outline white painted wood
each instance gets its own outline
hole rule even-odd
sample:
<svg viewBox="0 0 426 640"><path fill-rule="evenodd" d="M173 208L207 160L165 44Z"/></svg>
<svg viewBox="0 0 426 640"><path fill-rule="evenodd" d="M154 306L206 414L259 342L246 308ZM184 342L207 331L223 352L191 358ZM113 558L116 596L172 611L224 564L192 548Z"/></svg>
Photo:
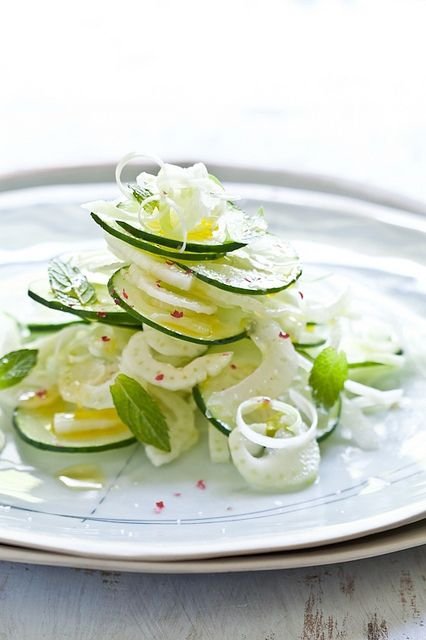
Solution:
<svg viewBox="0 0 426 640"><path fill-rule="evenodd" d="M356 562L294 570L218 575L153 575L29 566L10 563L0 563L0 640L130 640L171 638L178 640L364 640L424 640L426 633L426 546L416 549Z"/></svg>

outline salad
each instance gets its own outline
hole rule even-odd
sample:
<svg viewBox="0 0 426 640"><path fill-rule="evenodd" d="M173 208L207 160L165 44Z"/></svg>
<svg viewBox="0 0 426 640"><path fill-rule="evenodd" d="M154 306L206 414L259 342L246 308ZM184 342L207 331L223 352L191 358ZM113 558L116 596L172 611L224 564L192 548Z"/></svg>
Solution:
<svg viewBox="0 0 426 640"><path fill-rule="evenodd" d="M185 168L158 161L158 174L141 173L134 184L123 184L122 171L138 154L127 154L117 166L116 177L119 195L115 201L97 201L83 205L105 236L105 250L68 253L50 260L44 280L29 283L29 296L52 311L49 323L23 325L6 315L0 320L0 401L14 408L13 422L17 435L31 445L49 452L71 452L84 458L84 454L141 443L150 462L157 466L175 461L196 445L202 432L207 430L211 462L232 465L253 489L280 491L298 490L318 479L322 442L337 436L365 449L379 445L375 415L401 404L403 390L388 387L389 373L405 365L401 342L393 327L359 302L349 283L332 274L304 268L292 244L270 232L262 209L250 215L239 206L238 200L201 163Z"/></svg>

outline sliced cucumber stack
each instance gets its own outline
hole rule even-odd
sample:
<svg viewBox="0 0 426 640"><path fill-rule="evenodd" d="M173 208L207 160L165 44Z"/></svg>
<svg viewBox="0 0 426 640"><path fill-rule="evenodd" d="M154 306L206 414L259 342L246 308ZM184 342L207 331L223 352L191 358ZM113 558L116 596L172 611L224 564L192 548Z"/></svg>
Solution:
<svg viewBox="0 0 426 640"><path fill-rule="evenodd" d="M91 215L93 219L106 233L115 237L122 241L148 253L158 255L175 260L184 261L210 261L222 257L224 254L218 251L216 253L210 252L178 251L145 239L136 236L128 231L126 227L123 227L121 222L112 218L92 213Z"/></svg>
<svg viewBox="0 0 426 640"><path fill-rule="evenodd" d="M67 453L87 453L105 451L111 449L124 447L135 443L136 439L126 426L117 419L117 425L113 428L98 429L80 431L64 434L57 434L53 428L54 414L59 411L74 411L73 406L64 403L60 406L55 404L54 408L50 406L39 408L29 408L19 405L14 411L13 424L19 436L27 443L39 449Z"/></svg>
<svg viewBox="0 0 426 640"><path fill-rule="evenodd" d="M132 235L154 244L179 250L185 247L185 252L224 254L237 250L265 232L266 225L262 210L254 216L249 216L229 200L225 217L225 224L221 224L221 232L217 220L213 218L204 219L193 230L189 232L187 241L184 245L183 240L161 234L155 233L155 222L146 217L144 226L144 219L138 215L139 206L135 209L135 201L140 206L151 193L136 186L129 185L134 199L121 203L116 207L105 203L95 208L94 213L98 215L104 213L114 219L116 223ZM158 205L158 202L151 200L147 206L151 215ZM213 182L218 182L215 178ZM224 239L227 235L229 239Z"/></svg>
<svg viewBox="0 0 426 640"><path fill-rule="evenodd" d="M125 266L118 270L111 278L108 285L110 294L115 301L120 306L140 323L145 323L162 332L177 338L200 344L222 344L236 341L244 336L249 322L245 314L236 309L218 309L215 314L199 313L187 307L191 299L190 293L186 292L186 307L172 306L148 294L134 283L129 267ZM194 306L198 300L194 300Z"/></svg>
<svg viewBox="0 0 426 640"><path fill-rule="evenodd" d="M183 241L169 238L154 234L140 228L140 229L122 220L115 220L120 227L133 236L154 244L161 246L169 247L179 251L185 246L185 254L190 252L199 253L225 254L236 250L245 246L246 243L230 241L222 243L213 244L188 242L184 245Z"/></svg>

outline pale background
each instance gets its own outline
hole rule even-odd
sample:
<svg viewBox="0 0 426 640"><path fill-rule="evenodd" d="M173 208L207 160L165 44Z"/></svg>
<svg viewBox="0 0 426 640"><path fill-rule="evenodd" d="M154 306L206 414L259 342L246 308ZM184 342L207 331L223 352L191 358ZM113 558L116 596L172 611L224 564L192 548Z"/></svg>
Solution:
<svg viewBox="0 0 426 640"><path fill-rule="evenodd" d="M160 155L166 159L193 158L308 171L339 176L374 185L426 200L426 137L425 44L426 2L410 0L213 0L75 0L68 2L59 0L15 1L2 5L0 49L0 172L26 167L109 160L115 161L127 151L136 149Z"/></svg>

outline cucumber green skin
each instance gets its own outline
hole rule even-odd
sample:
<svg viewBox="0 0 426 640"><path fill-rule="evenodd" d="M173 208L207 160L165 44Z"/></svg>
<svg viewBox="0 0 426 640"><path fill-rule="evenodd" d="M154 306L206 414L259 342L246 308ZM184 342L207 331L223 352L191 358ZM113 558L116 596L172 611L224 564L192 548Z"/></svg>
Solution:
<svg viewBox="0 0 426 640"><path fill-rule="evenodd" d="M155 244L177 249L181 249L184 243L181 241L156 235L137 228L129 224L124 221L116 220L117 224L119 225L129 233L134 236ZM185 251L192 251L198 253L224 254L238 249L244 247L247 243L232 241L221 244L212 245L187 242L185 246Z"/></svg>
<svg viewBox="0 0 426 640"><path fill-rule="evenodd" d="M136 443L138 441L134 437L119 441L116 441L109 444L105 444L98 446L94 445L88 446L57 446L34 440L26 435L24 431L22 431L19 425L19 409L15 409L12 421L14 427L20 438L28 444L42 450L65 453L87 453L100 452L125 447Z"/></svg>
<svg viewBox="0 0 426 640"><path fill-rule="evenodd" d="M295 349L300 351L305 349L314 348L324 345L327 341L326 339L320 339L315 342L309 343L305 343L293 342L293 345Z"/></svg>
<svg viewBox="0 0 426 640"><path fill-rule="evenodd" d="M342 407L342 403L340 398L339 397L338 404L338 408L336 418L335 420L327 430L322 432L321 434L316 437L317 442L320 443L327 439L335 430L337 427L339 423L341 414Z"/></svg>
<svg viewBox="0 0 426 640"><path fill-rule="evenodd" d="M193 388L192 395L197 407L210 423L218 429L222 433L227 436L229 436L232 430L228 425L212 415L205 403L202 395L198 385Z"/></svg>
<svg viewBox="0 0 426 640"><path fill-rule="evenodd" d="M141 323L148 325L155 329L173 337L189 342L206 345L222 344L226 344L234 342L246 336L246 330L234 336L213 340L206 340L199 338L194 338L178 332L176 332L152 321L151 319L147 318L130 306L118 293L114 284L114 276L117 274L113 274L108 283L108 287L110 295L116 302L119 305Z"/></svg>
<svg viewBox="0 0 426 640"><path fill-rule="evenodd" d="M348 368L351 369L368 368L380 366L382 367L385 366L390 366L383 363L371 361L365 361L363 362L358 362L348 363ZM398 355L400 354L395 354Z"/></svg>
<svg viewBox="0 0 426 640"><path fill-rule="evenodd" d="M264 295L278 292L284 290L294 284L302 274L302 270L300 269L295 277L290 281L283 285L278 287L257 289L258 290L248 289L223 283L202 274L197 273L196 266L189 266L176 261L175 261L177 265L193 274L195 277L208 284L223 290L244 295ZM217 256L218 258L223 256Z"/></svg>
<svg viewBox="0 0 426 640"><path fill-rule="evenodd" d="M43 324L31 323L24 326L31 332L51 332L58 331L62 329L71 325L80 324L88 324L82 319L63 323L52 324L42 323Z"/></svg>
<svg viewBox="0 0 426 640"><path fill-rule="evenodd" d="M122 232L110 226L95 213L90 213L93 219L104 231L130 245L149 253L173 259L175 262L177 257L179 260L198 261L213 260L223 257L225 253L190 253L185 252L179 253L175 251L169 251L161 246L150 242L146 242L128 233Z"/></svg>
<svg viewBox="0 0 426 640"><path fill-rule="evenodd" d="M71 308L56 300L47 300L30 290L28 290L28 295L37 302L52 309L71 313L87 321L94 321L105 324L117 326L134 327L140 326L140 322L136 321L133 316L127 313L118 311L116 312L106 312L106 317L100 317L99 312L78 308ZM76 324L74 323L68 323L65 327L69 324ZM49 330L48 325L45 330Z"/></svg>

